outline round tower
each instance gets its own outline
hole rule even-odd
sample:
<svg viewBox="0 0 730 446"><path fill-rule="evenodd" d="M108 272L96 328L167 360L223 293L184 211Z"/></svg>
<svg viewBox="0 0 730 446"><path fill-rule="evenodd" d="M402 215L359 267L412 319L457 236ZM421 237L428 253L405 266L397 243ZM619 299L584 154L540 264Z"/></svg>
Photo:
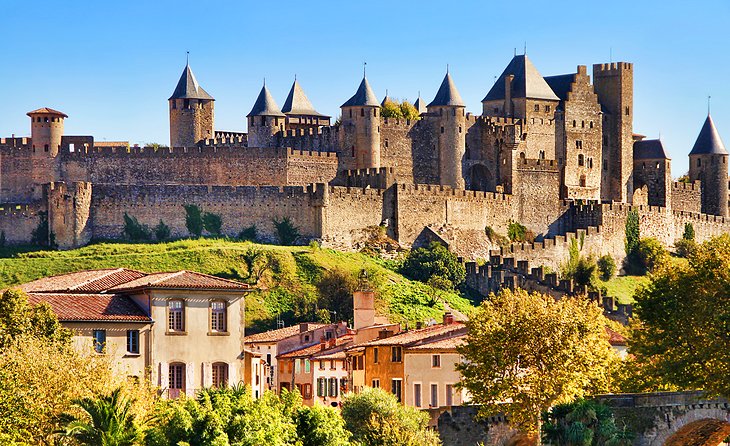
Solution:
<svg viewBox="0 0 730 446"><path fill-rule="evenodd" d="M172 95L169 99L170 127L170 147L192 147L197 145L200 140L214 137L214 98L207 93L198 83L188 63L187 64Z"/></svg>
<svg viewBox="0 0 730 446"><path fill-rule="evenodd" d="M709 113L689 156L690 165L689 172L690 181L701 181L701 209L703 213L727 217L728 213L728 154Z"/></svg>
<svg viewBox="0 0 730 446"><path fill-rule="evenodd" d="M48 157L56 157L60 149L64 130L64 119L68 117L66 114L49 108L44 107L27 113L31 120L31 136L32 152L33 156Z"/></svg>
<svg viewBox="0 0 730 446"><path fill-rule="evenodd" d="M356 93L346 102L341 106L342 116L342 123L345 130L354 129L354 135L349 135L348 142L343 149L343 155L352 157L353 163L349 167L358 169L379 168L381 164L380 127L380 104L372 90L366 77L363 77Z"/></svg>
<svg viewBox="0 0 730 446"><path fill-rule="evenodd" d="M439 172L440 184L457 189L465 189L465 184L462 169L462 162L466 149L466 143L465 139L466 129L465 106L455 85L448 71L433 101L427 105L428 114L435 117L438 137Z"/></svg>
<svg viewBox="0 0 730 446"><path fill-rule="evenodd" d="M248 128L248 147L276 147L276 134L284 131L286 116L281 111L264 83L264 84L251 111L247 116Z"/></svg>

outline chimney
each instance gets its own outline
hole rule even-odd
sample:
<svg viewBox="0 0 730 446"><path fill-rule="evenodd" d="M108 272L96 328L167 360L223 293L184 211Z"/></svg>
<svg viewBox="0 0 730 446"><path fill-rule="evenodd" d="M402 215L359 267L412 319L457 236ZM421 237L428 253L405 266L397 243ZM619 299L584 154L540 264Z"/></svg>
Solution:
<svg viewBox="0 0 730 446"><path fill-rule="evenodd" d="M392 332L384 328L378 332L378 339L384 339L390 337L392 334Z"/></svg>
<svg viewBox="0 0 730 446"><path fill-rule="evenodd" d="M365 327L373 326L375 322L374 293L372 290L357 290L353 294L354 318L354 329L358 330Z"/></svg>
<svg viewBox="0 0 730 446"><path fill-rule="evenodd" d="M307 323L301 323L299 324L300 330L299 328L300 333L305 333L303 332L309 331L309 324Z"/></svg>
<svg viewBox="0 0 730 446"><path fill-rule="evenodd" d="M449 325L454 324L455 320L453 314L449 311L448 311L444 313L443 318L443 324L445 325Z"/></svg>
<svg viewBox="0 0 730 446"><path fill-rule="evenodd" d="M513 112L512 109L511 86L511 84L514 78L514 75L510 74L505 77L505 93L504 102L505 100L504 109L505 117L512 117Z"/></svg>
<svg viewBox="0 0 730 446"><path fill-rule="evenodd" d="M320 351L322 351L326 349L328 345L328 342L324 336L323 335L320 339Z"/></svg>

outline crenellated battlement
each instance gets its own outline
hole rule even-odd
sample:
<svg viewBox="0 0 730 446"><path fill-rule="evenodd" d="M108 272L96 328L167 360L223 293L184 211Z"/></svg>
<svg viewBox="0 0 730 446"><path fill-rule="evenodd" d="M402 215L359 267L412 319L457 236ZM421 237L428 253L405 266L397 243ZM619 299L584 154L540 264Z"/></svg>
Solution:
<svg viewBox="0 0 730 446"><path fill-rule="evenodd" d="M594 64L594 71L607 72L611 72L625 70L629 71L633 69L633 63L623 62L614 62L610 63Z"/></svg>
<svg viewBox="0 0 730 446"><path fill-rule="evenodd" d="M9 138L0 138L0 146L6 146L15 148L30 147L31 143L31 139L28 137L11 137Z"/></svg>
<svg viewBox="0 0 730 446"><path fill-rule="evenodd" d="M392 118L381 118L381 126L385 128L392 129L402 129L406 130L411 128L417 125L420 125L423 119L412 120L408 119Z"/></svg>
<svg viewBox="0 0 730 446"><path fill-rule="evenodd" d="M32 215L36 215L40 212L44 211L45 207L42 203L38 202L32 203L0 203L0 216L4 216L23 215L27 216Z"/></svg>
<svg viewBox="0 0 730 446"><path fill-rule="evenodd" d="M542 159L537 159L521 158L514 164L518 170L523 170L542 171L559 172L560 168L556 160Z"/></svg>
<svg viewBox="0 0 730 446"><path fill-rule="evenodd" d="M494 192L478 191L459 189L454 189L448 186L424 184L397 184L398 193L405 193L413 195L419 195L437 197L448 197L469 200L483 201L484 200L511 201L512 195Z"/></svg>
<svg viewBox="0 0 730 446"><path fill-rule="evenodd" d="M683 182L673 182L672 186L674 190L701 191L701 181L697 180L691 183Z"/></svg>
<svg viewBox="0 0 730 446"><path fill-rule="evenodd" d="M336 161L337 157L337 152L302 150L297 150L290 147L260 148L250 148L243 146L221 146L211 142L211 145L188 147L144 147L140 146L124 147L100 147L96 146L88 149L81 148L73 151L65 151L59 152L65 157L91 157L100 156L133 157L205 157L211 156L224 157L279 158L301 158L332 159Z"/></svg>

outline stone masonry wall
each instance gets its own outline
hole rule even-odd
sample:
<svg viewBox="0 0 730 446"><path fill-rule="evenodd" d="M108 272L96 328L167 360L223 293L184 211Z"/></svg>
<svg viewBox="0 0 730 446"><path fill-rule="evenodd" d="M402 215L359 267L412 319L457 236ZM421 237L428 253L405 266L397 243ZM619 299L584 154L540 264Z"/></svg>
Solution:
<svg viewBox="0 0 730 446"><path fill-rule="evenodd" d="M671 206L674 211L684 211L696 213L701 213L701 181L696 181L692 183L674 182L671 191Z"/></svg>
<svg viewBox="0 0 730 446"><path fill-rule="evenodd" d="M0 204L0 231L5 234L6 243L11 244L23 244L31 240L32 233L37 227L40 220L39 212L45 211L45 207L41 201L28 204L22 204L6 203Z"/></svg>

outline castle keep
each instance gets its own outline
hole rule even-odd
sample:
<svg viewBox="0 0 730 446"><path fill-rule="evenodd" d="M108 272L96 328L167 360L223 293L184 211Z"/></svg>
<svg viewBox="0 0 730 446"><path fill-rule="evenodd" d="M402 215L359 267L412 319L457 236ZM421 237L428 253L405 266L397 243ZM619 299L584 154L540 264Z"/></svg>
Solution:
<svg viewBox="0 0 730 446"><path fill-rule="evenodd" d="M247 133L215 131L214 98L200 84L187 64L169 100L170 147L154 148L95 142L93 136L64 135L66 114L46 107L30 112L31 137L0 138L0 227L9 243L27 243L43 218L48 220L48 232L63 249L83 245L93 239L120 238L125 212L151 227L163 220L176 236L186 236L184 204L193 204L222 216L224 234L233 236L247 226L256 225L262 239L275 241L272 218L289 217L305 239L319 239L325 246L354 249L372 227L385 226L387 234L404 246L440 239L467 259L488 258L495 248L485 228L505 234L510 221L520 222L537 235L537 243L503 248L500 254L548 265L561 261L569 235L581 230L587 247L595 253L623 257L624 222L629 209L639 210L642 236L655 236L668 245L680 238L686 222L692 222L699 239L728 231L728 155L709 114L690 153L689 182L673 182L670 161L660 140L649 140L633 132L633 63L593 64L591 75L584 65L572 73L543 77L526 55L515 55L483 98L481 114L468 113L451 74L447 72L432 101L425 106L420 96L414 105L420 114L417 120L381 117L382 108L366 77L341 107L341 115L333 125L329 116L318 113L296 79L281 109L264 84L247 118Z"/></svg>

